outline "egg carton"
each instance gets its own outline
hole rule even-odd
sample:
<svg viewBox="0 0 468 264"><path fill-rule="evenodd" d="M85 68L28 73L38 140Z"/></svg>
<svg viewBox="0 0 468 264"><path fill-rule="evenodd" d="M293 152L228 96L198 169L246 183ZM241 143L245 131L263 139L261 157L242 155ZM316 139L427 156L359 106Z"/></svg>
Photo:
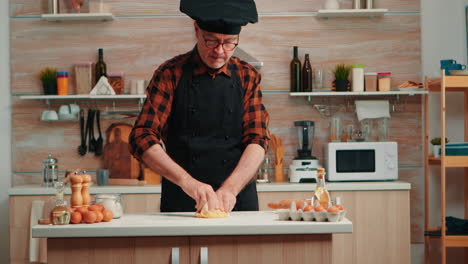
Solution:
<svg viewBox="0 0 468 264"><path fill-rule="evenodd" d="M347 211L343 210L337 213L332 213L325 211L320 212L312 211L307 211L305 212L301 209L296 211L292 211L288 209L280 209L276 211L278 215L279 220L284 221L290 220L295 221L302 221L331 222L338 222L343 220Z"/></svg>

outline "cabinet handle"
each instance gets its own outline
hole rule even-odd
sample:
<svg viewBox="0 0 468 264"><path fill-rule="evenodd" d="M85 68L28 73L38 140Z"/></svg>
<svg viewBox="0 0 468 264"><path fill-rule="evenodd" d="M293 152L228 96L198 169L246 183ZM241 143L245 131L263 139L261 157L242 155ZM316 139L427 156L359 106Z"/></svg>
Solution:
<svg viewBox="0 0 468 264"><path fill-rule="evenodd" d="M200 250L200 264L208 264L208 247L201 247Z"/></svg>
<svg viewBox="0 0 468 264"><path fill-rule="evenodd" d="M179 248L172 248L171 253L171 264L179 264L179 254L180 252Z"/></svg>

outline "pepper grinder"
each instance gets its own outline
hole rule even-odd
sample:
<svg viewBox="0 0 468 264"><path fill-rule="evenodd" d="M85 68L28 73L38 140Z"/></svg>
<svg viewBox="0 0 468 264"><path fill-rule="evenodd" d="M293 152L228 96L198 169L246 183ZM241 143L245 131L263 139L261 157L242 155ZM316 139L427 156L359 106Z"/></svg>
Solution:
<svg viewBox="0 0 468 264"><path fill-rule="evenodd" d="M91 199L89 191L91 176L84 171L82 177L82 186L81 193L83 204L84 207L88 207L90 204L91 203Z"/></svg>
<svg viewBox="0 0 468 264"><path fill-rule="evenodd" d="M82 184L83 180L82 176L75 173L75 175L71 176L71 187L72 191L71 198L71 205L73 208L82 207L83 203L83 199L81 191L82 191Z"/></svg>

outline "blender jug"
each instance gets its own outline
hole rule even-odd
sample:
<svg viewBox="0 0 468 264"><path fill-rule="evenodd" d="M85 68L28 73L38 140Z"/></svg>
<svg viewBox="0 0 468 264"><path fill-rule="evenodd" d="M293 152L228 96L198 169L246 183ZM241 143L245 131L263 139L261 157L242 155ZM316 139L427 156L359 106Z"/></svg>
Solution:
<svg viewBox="0 0 468 264"><path fill-rule="evenodd" d="M294 124L297 128L298 134L298 144L299 142L298 157L295 159L316 159L312 155L313 140L314 134L314 121L305 120L303 121L295 121Z"/></svg>

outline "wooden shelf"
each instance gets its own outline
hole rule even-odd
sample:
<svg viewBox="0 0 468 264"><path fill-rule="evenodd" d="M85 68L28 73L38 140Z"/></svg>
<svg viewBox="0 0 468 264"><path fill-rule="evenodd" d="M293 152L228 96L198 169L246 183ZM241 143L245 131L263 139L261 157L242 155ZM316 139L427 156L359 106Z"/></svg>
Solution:
<svg viewBox="0 0 468 264"><path fill-rule="evenodd" d="M449 236L445 236L445 242L446 242L445 246L448 247L468 247L468 236L458 235L451 235Z"/></svg>
<svg viewBox="0 0 468 264"><path fill-rule="evenodd" d="M114 15L110 13L72 13L68 14L42 14L41 17L44 20L51 22L72 21L109 21L114 20Z"/></svg>
<svg viewBox="0 0 468 264"><path fill-rule="evenodd" d="M445 156L445 162L444 162L446 167L468 167L468 156Z"/></svg>
<svg viewBox="0 0 468 264"><path fill-rule="evenodd" d="M446 91L449 92L461 92L468 91L468 76L446 76L447 79L446 84ZM428 91L433 92L440 92L441 88L441 79L439 78L428 81ZM450 87L447 86L452 86Z"/></svg>
<svg viewBox="0 0 468 264"><path fill-rule="evenodd" d="M374 92L294 92L290 93L290 96L375 96L396 95L419 95L426 94L429 92L424 89L420 88L422 89L407 91L402 91Z"/></svg>
<svg viewBox="0 0 468 264"><path fill-rule="evenodd" d="M439 157L435 157L432 155L433 156L429 156L428 159L430 165L440 165L441 163L441 158Z"/></svg>
<svg viewBox="0 0 468 264"><path fill-rule="evenodd" d="M382 16L389 10L387 9L342 9L332 10L324 9L322 10L318 10L317 17L325 18L342 17L375 17Z"/></svg>

